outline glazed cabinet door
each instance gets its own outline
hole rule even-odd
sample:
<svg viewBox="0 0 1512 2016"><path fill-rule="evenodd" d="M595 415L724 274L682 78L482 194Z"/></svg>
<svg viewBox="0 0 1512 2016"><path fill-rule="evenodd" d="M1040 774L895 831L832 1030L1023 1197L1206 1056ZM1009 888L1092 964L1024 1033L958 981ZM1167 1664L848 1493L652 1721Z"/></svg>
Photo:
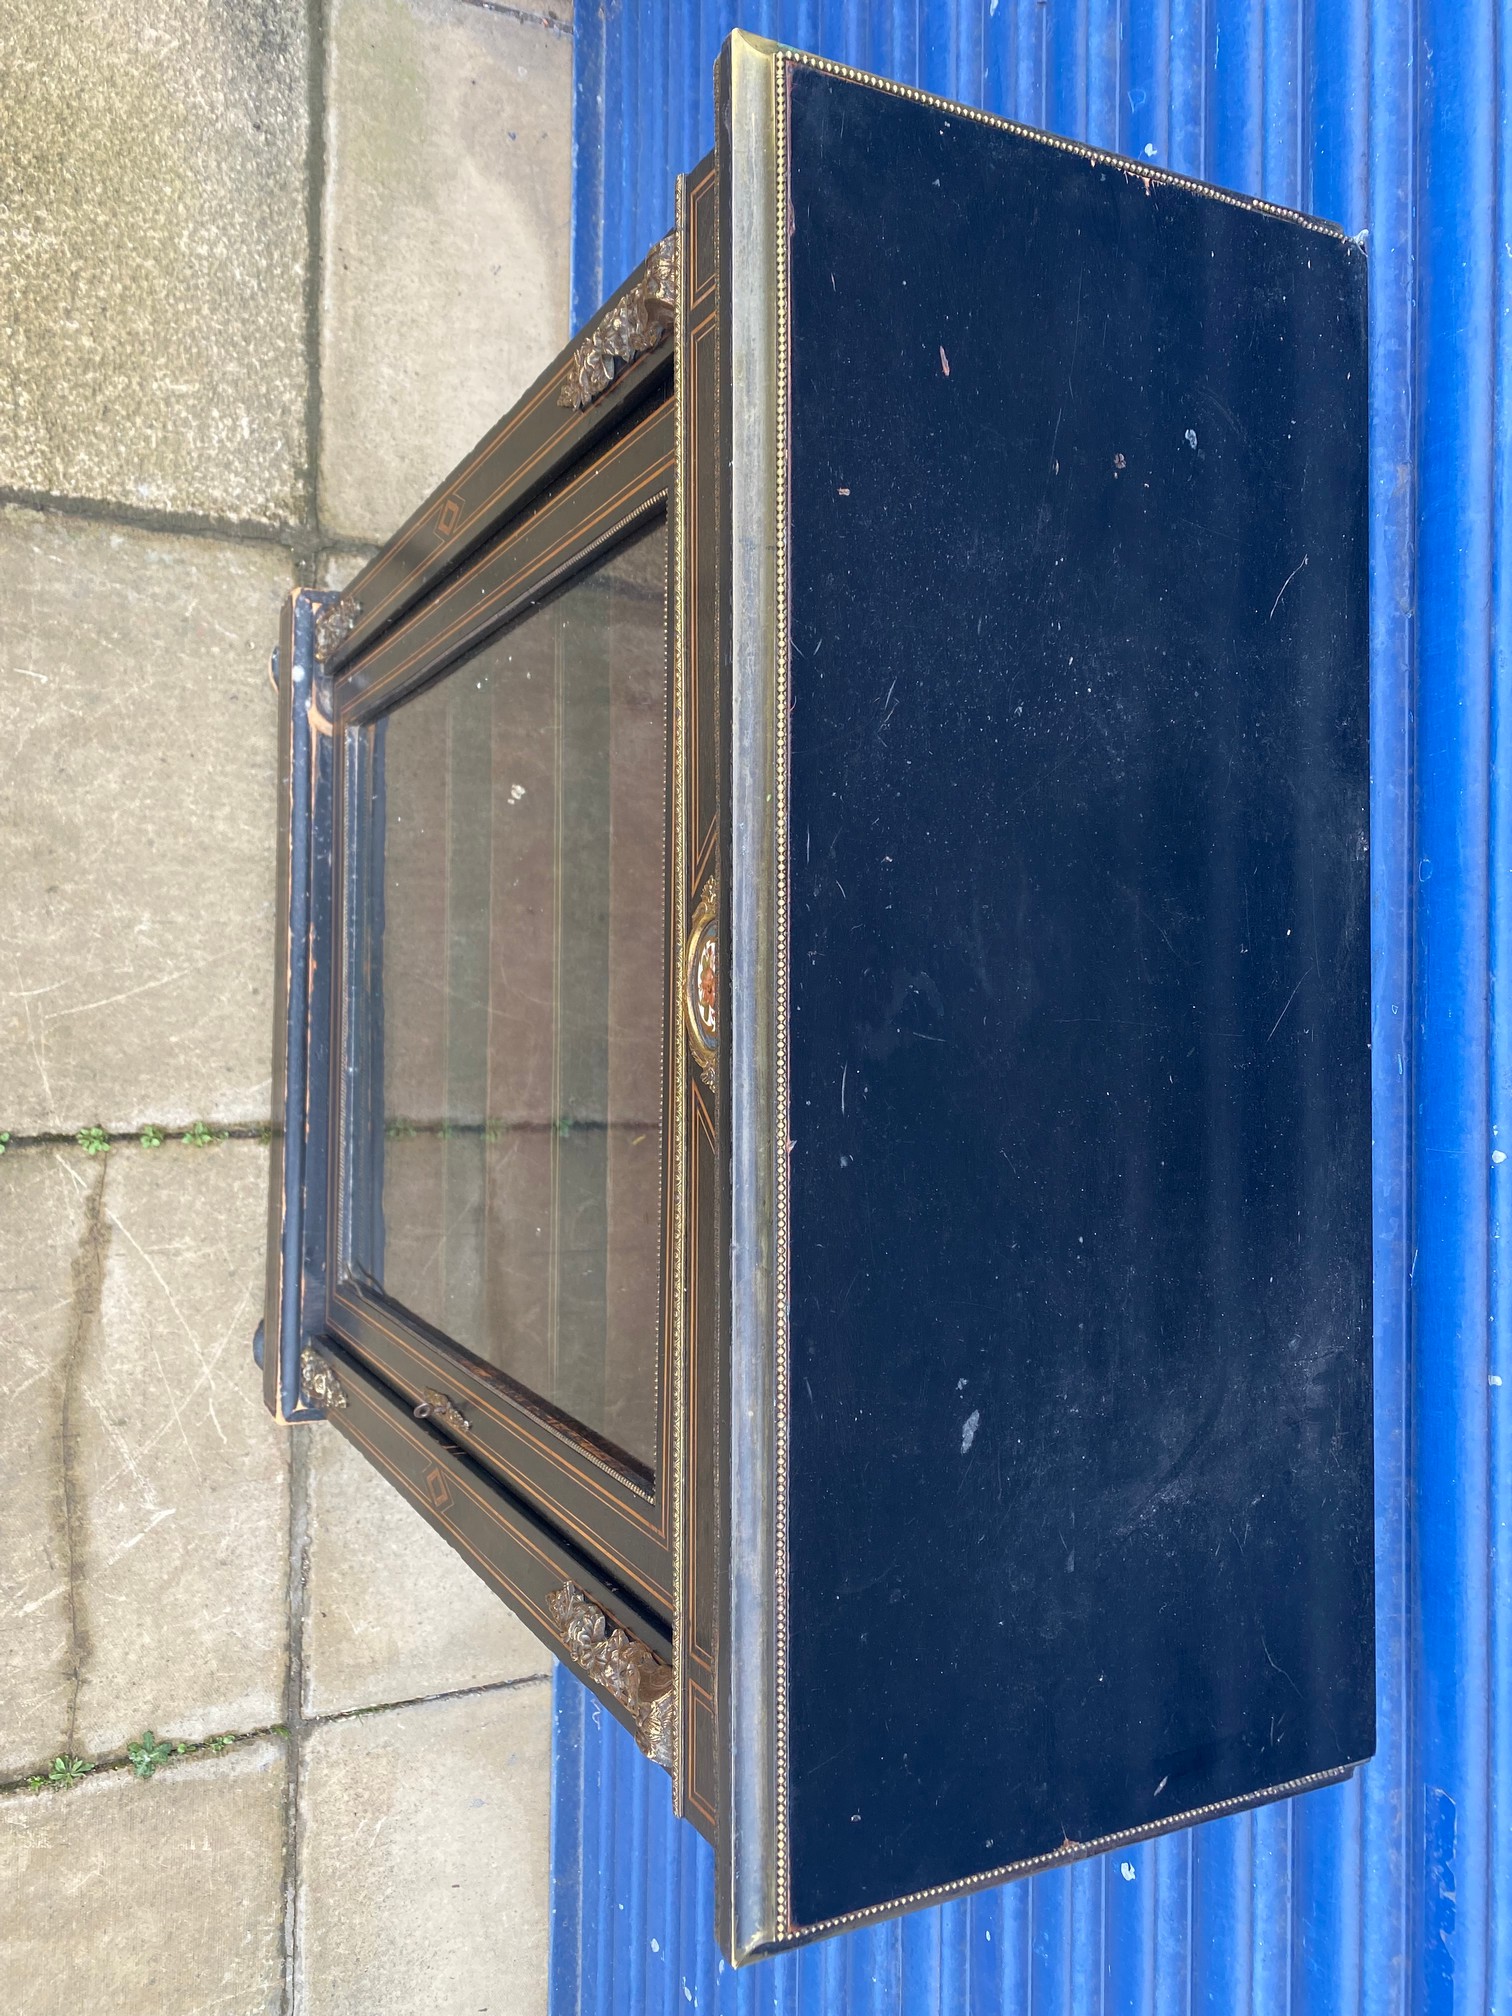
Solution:
<svg viewBox="0 0 1512 2016"><path fill-rule="evenodd" d="M335 681L337 908L328 1329L659 1615L671 1617L673 1063L668 1044L678 989L672 916L671 500L674 426L663 401Z"/></svg>

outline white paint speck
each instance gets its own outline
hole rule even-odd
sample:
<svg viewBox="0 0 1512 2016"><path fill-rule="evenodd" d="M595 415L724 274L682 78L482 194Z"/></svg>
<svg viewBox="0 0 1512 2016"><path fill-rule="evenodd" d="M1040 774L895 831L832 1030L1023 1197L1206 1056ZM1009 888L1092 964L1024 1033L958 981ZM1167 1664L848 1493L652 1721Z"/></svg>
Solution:
<svg viewBox="0 0 1512 2016"><path fill-rule="evenodd" d="M1198 444L1197 436L1195 431L1189 428L1185 431L1184 438L1186 444L1190 449L1195 450Z"/></svg>
<svg viewBox="0 0 1512 2016"><path fill-rule="evenodd" d="M1492 1151L1491 1160L1493 1166L1498 1166L1507 1160L1505 1151L1498 1150Z"/></svg>
<svg viewBox="0 0 1512 2016"><path fill-rule="evenodd" d="M1125 1860L1120 1863L1119 1868L1122 1879L1127 1882L1133 1882L1136 1877L1136 1871L1133 1864Z"/></svg>
<svg viewBox="0 0 1512 2016"><path fill-rule="evenodd" d="M973 1410L964 1423L962 1431L961 1452L964 1456L970 1451L980 1424L980 1410Z"/></svg>
<svg viewBox="0 0 1512 2016"><path fill-rule="evenodd" d="M1157 151L1155 143L1151 142L1146 142L1143 151L1146 157L1151 159L1155 158Z"/></svg>
<svg viewBox="0 0 1512 2016"><path fill-rule="evenodd" d="M525 787L517 782L510 787L509 800L510 804L517 804L522 801L526 794Z"/></svg>
<svg viewBox="0 0 1512 2016"><path fill-rule="evenodd" d="M653 1953L659 1953L661 1949L657 1938L652 1937L650 1941L650 1946Z"/></svg>
<svg viewBox="0 0 1512 2016"><path fill-rule="evenodd" d="M1498 1388L1503 1385L1503 1380L1501 1375L1493 1373L1488 1376L1488 1383L1491 1387Z"/></svg>

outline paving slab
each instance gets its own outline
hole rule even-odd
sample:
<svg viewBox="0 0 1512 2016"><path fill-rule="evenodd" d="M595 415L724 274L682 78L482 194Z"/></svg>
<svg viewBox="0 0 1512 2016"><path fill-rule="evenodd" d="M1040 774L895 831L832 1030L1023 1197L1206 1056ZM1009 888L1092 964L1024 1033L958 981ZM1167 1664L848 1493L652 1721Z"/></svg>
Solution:
<svg viewBox="0 0 1512 2016"><path fill-rule="evenodd" d="M17 489L244 521L283 522L306 516L308 496L306 298L308 265L308 10L303 0L259 0L258 6L133 6L122 0L33 0L7 9L0 49L0 101L6 106L4 195L0 225L0 484Z"/></svg>
<svg viewBox="0 0 1512 2016"><path fill-rule="evenodd" d="M178 1760L144 1782L117 1770L61 1791L11 1792L0 1799L0 2001L9 2016L235 2016L275 2016L281 2005L285 1764L283 1743L262 1738L213 1758Z"/></svg>
<svg viewBox="0 0 1512 2016"><path fill-rule="evenodd" d="M313 1716L550 1673L550 1655L501 1600L393 1487L334 1430L321 1427L307 1432L309 1509L303 1670L306 1714Z"/></svg>
<svg viewBox="0 0 1512 2016"><path fill-rule="evenodd" d="M450 0L334 0L327 28L327 123L322 275L320 517L326 529L356 538L386 539L549 362L568 337L572 41L563 24Z"/></svg>
<svg viewBox="0 0 1512 2016"><path fill-rule="evenodd" d="M73 1682L70 1612L63 1592L68 1576L69 1532L63 1441L77 1397L68 1384L79 1334L99 1296L92 1274L90 1235L96 1223L105 1161L48 1148L10 1151L0 1160L0 1702L0 1777L32 1768L64 1744Z"/></svg>
<svg viewBox="0 0 1512 2016"><path fill-rule="evenodd" d="M0 1125L15 1135L192 1123L231 1125L267 1120L270 1089L276 703L267 672L282 597L294 583L289 555L270 544L149 533L11 508L0 513L0 888Z"/></svg>
<svg viewBox="0 0 1512 2016"><path fill-rule="evenodd" d="M302 2016L351 2016L351 2012L465 2011L470 2016L543 2016L546 2009L550 1687L537 1683L326 1723L306 1732L299 1795L300 1859L296 1992Z"/></svg>
<svg viewBox="0 0 1512 2016"><path fill-rule="evenodd" d="M0 1774L28 1772L63 1750L93 1758L118 1752L146 1727L179 1740L268 1726L284 1714L288 1648L288 1435L264 1413L248 1346L262 1292L267 1154L258 1144L235 1141L198 1150L171 1141L156 1150L121 1146L96 1159L48 1146L9 1151L0 1161L0 1479L5 1535L0 1557L0 1658L8 1713L0 1729Z"/></svg>
<svg viewBox="0 0 1512 2016"><path fill-rule="evenodd" d="M341 590L359 573L376 551L376 547L368 546L359 550L343 549L329 549L322 552L318 559L316 571L316 585L323 589Z"/></svg>

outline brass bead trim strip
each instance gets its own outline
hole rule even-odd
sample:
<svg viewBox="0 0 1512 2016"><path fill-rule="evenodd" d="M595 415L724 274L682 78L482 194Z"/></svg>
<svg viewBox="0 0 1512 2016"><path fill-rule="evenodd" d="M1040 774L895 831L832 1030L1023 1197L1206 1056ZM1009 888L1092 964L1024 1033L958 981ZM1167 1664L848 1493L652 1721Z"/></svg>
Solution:
<svg viewBox="0 0 1512 2016"><path fill-rule="evenodd" d="M731 513L720 547L731 575L720 587L730 686L720 708L727 722L729 773L722 781L730 852L723 873L726 1038L719 1109L728 1116L728 1249L719 1253L721 1273L727 1268L729 1321L720 1325L726 1377L719 1404L730 1447L721 1449L720 1748L722 1857L717 1859L725 1945L737 1962L782 1934L780 1724L785 1708L777 1650L782 1608L779 1479L782 1355L779 1165L784 1163L787 1128L776 1057L781 929L779 890L781 651L778 627L783 524L777 504L785 437L777 379L781 242L772 45L737 32L726 45L721 132L729 183L722 205L721 270L730 280L720 368L730 406L720 428L722 480Z"/></svg>
<svg viewBox="0 0 1512 2016"><path fill-rule="evenodd" d="M1124 1829L1086 1842L1068 1842L1060 1849L1000 1866L967 1879L922 1889L883 1904L798 1926L788 1922L791 1936L805 1940L861 1925L870 1924L929 1905L964 1897L1024 1876L1099 1856L1121 1846L1135 1845L1212 1819L1348 1780L1356 1768L1354 1764L1306 1775L1251 1794L1206 1804L1149 1826Z"/></svg>
<svg viewBox="0 0 1512 2016"><path fill-rule="evenodd" d="M790 690L790 493L791 421L790 398L790 230L791 200L788 69L780 51L773 67L773 125L775 178L775 408L777 435L774 518L776 527L773 805L775 888L774 968L775 972L774 1104L775 1420L775 1505L776 1913L779 1924L791 1925L789 1628L790 1255L790 919L789 822L791 721Z"/></svg>
<svg viewBox="0 0 1512 2016"><path fill-rule="evenodd" d="M670 1706L681 1697L688 1609L685 1561L689 1520L685 1419L688 1389L688 1300L686 1282L686 1238L688 1167L684 1039L675 1004L669 1017L670 1071L670 1254L666 1273L672 1390L670 1508L673 1607L667 1767L671 1773L674 1814L682 1818L687 1777L683 1720ZM671 240L672 270L674 467L671 490L669 709L671 732L670 968L674 995L682 970L682 927L685 910L687 724L685 611L688 577L688 457L684 406L689 388L684 334L688 274L686 176L678 176L674 189L675 219Z"/></svg>
<svg viewBox="0 0 1512 2016"><path fill-rule="evenodd" d="M958 101L954 101L807 52L783 48L776 52L778 102L785 101L787 72L802 67L852 82L1080 157L1089 164L1110 167L1149 190L1156 186L1178 189L1246 211L1262 213L1342 241L1347 235L1336 222L1205 182L1162 167L1026 125ZM779 116L785 124L785 108Z"/></svg>

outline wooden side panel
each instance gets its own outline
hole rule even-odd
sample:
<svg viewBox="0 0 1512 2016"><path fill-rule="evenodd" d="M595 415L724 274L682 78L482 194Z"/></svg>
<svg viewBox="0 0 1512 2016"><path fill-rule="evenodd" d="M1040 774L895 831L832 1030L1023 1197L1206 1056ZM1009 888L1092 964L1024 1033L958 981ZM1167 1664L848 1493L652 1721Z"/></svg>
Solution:
<svg viewBox="0 0 1512 2016"><path fill-rule="evenodd" d="M313 633L317 613L332 597L303 588L290 595L283 610L276 664L279 705L278 729L277 936L275 951L270 1163L264 1317L253 1346L262 1372L264 1402L277 1420L293 1423L321 1418L301 1391L299 1359L303 1345L319 1328L323 1312L325 1268L329 967L332 842L332 764L328 685L316 668Z"/></svg>

